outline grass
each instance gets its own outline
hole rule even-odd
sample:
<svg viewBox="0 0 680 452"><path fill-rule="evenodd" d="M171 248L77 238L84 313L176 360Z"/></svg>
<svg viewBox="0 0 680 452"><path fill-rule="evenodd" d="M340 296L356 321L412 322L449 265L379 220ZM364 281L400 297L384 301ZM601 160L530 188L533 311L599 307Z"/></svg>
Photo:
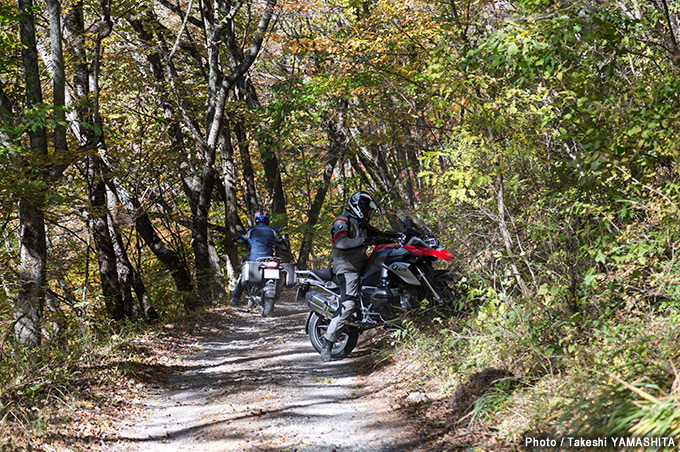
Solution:
<svg viewBox="0 0 680 452"><path fill-rule="evenodd" d="M610 310L595 320L577 322L567 319L555 324L556 310L538 309L535 301L524 300L505 307L492 300L464 319L456 318L437 324L410 324L396 336L400 347L395 354L412 357L410 387L436 392L441 403L406 410L418 419L432 418L438 409L455 421L448 430L443 429L430 440L435 449L462 447L450 430L471 429L497 441L500 449L521 446L523 437L559 436L567 434L593 438L615 435L633 437L658 436L674 439L676 445L680 444L680 355L677 345L680 334L680 315L677 310L652 305L633 311ZM462 394L460 390L471 387L471 379L492 368L509 371L513 378L503 379L473 394L470 400L464 399L464 411L456 412L450 408ZM465 447L479 445L469 440Z"/></svg>

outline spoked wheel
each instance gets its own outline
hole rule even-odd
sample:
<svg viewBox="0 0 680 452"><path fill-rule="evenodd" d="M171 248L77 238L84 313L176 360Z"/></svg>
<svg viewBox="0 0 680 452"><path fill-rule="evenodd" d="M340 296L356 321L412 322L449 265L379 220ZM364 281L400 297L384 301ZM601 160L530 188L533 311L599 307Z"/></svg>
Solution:
<svg viewBox="0 0 680 452"><path fill-rule="evenodd" d="M427 296L430 307L433 311L433 314L437 313L449 316L462 314L469 311L470 307L466 302L466 286L459 284L460 277L450 272L438 271L431 280L432 284L441 300L436 301Z"/></svg>
<svg viewBox="0 0 680 452"><path fill-rule="evenodd" d="M332 359L341 359L347 357L355 347L358 341L359 331L355 328L346 328L339 334L337 342L335 342L331 352ZM309 322L309 335L311 343L317 352L321 352L323 345L322 339L325 334L329 324L329 320L313 312Z"/></svg>

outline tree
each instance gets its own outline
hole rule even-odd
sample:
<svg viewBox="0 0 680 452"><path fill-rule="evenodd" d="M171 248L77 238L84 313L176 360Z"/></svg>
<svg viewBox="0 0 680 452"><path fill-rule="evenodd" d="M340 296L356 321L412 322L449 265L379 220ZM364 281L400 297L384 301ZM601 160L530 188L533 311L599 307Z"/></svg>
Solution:
<svg viewBox="0 0 680 452"><path fill-rule="evenodd" d="M46 186L50 181L50 172L52 168L48 159L48 145L45 125L40 118L41 111L45 112L40 77L39 62L36 44L36 35L33 5L30 0L22 0L18 2L20 36L22 49L21 54L25 95L24 111L26 115L25 128L15 135L5 132L3 146L11 152L19 165L18 172L27 174L30 179L24 179L25 187L18 193L19 203L19 220L21 225L20 252L21 260L18 271L19 287L15 310L15 335L19 343L30 347L39 345L41 341L41 321L45 301L46 275L46 245L44 212L46 191ZM0 92L3 110L2 115L6 121L12 118L11 102L4 92ZM28 143L23 143L17 140L25 133L28 137ZM55 89L64 91L58 80ZM59 60L61 56L55 51L53 57ZM56 64L63 67L63 59ZM5 130L9 127L5 121Z"/></svg>

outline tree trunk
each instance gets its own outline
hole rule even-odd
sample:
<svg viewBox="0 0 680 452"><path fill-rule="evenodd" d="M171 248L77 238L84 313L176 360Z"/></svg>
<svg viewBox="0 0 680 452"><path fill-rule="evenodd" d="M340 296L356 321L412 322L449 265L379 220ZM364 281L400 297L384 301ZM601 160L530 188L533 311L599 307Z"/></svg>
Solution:
<svg viewBox="0 0 680 452"><path fill-rule="evenodd" d="M512 257L512 240L505 218L504 191L504 184L502 175L499 168L499 173L497 177L497 188L496 192L497 196L498 224L504 243L506 251L510 260L510 268L524 298L529 297L529 290L527 285L520 273L518 268Z"/></svg>
<svg viewBox="0 0 680 452"><path fill-rule="evenodd" d="M241 161L242 177L244 184L246 212L250 220L259 206L255 181L255 175L253 170L250 152L246 130L244 125L240 123L235 123L234 128L238 141L238 145Z"/></svg>
<svg viewBox="0 0 680 452"><path fill-rule="evenodd" d="M233 240L238 236L238 232L236 228L240 223L238 216L236 191L237 179L234 158L234 150L231 143L231 136L226 129L223 144L220 148L223 180L225 191L225 239L224 243L227 257L227 271L230 282L234 282L240 265L240 261L237 247Z"/></svg>
<svg viewBox="0 0 680 452"><path fill-rule="evenodd" d="M107 222L116 260L116 264L123 308L124 316L128 318L136 318L140 316L140 311L136 304L132 294L134 279L134 270L128 258L123 241L117 226L114 222L113 214L107 214Z"/></svg>
<svg viewBox="0 0 680 452"><path fill-rule="evenodd" d="M270 140L266 140L260 146L260 154L262 159L266 182L270 199L270 209L272 213L281 215L285 220L286 210L286 202L280 172L278 159L273 149L274 147ZM280 226L286 226L284 224Z"/></svg>
<svg viewBox="0 0 680 452"><path fill-rule="evenodd" d="M46 242L44 218L44 193L42 188L38 187L21 195L19 205L19 219L21 227L20 238L20 262L18 270L20 285L15 308L15 336L18 342L29 347L39 345L41 341L41 323L45 300L46 282ZM43 103L40 81L35 33L35 25L32 11L33 5L31 0L18 0L18 7L20 14L20 36L22 44L22 57L26 95L26 104L28 110ZM30 148L34 154L31 160L24 162L24 172L34 172L36 168L39 179L44 177L43 166L46 162L42 161L47 155L47 139L44 127L39 126L29 129Z"/></svg>
<svg viewBox="0 0 680 452"><path fill-rule="evenodd" d="M506 251L510 260L510 268L524 298L529 297L529 290L527 285L520 273L518 268L512 256L513 252L512 247L512 240L505 217L504 190L504 182L502 170L498 162L498 155L494 143L494 136L490 126L487 131L489 143L494 153L494 158L498 164L497 185L495 188L498 216L496 220L503 240Z"/></svg>
<svg viewBox="0 0 680 452"><path fill-rule="evenodd" d="M169 272L175 282L176 289L181 292L192 292L194 288L190 272L185 263L177 252L163 241L157 233L150 218L139 202L135 197L130 197L129 201L136 229L138 233L145 243L154 254L164 265Z"/></svg>
<svg viewBox="0 0 680 452"><path fill-rule="evenodd" d="M119 203L125 207L135 224L135 228L144 242L170 273L173 278L177 290L181 292L193 292L193 285L190 272L185 263L177 252L166 244L157 233L147 212L141 205L140 201L132 194L115 178L107 179L107 186ZM104 154L102 163L108 172L112 172L111 166L106 160L106 154Z"/></svg>
<svg viewBox="0 0 680 452"><path fill-rule="evenodd" d="M125 312L127 317L139 317L140 315L148 319L156 319L158 315L152 305L141 276L130 260L121 234L118 226L116 211L118 203L114 192L108 189L107 194L107 198L109 209L109 214L108 218L110 235L114 238L113 242L116 255L119 278L122 288L125 301ZM140 306L135 305L132 295L133 290Z"/></svg>
<svg viewBox="0 0 680 452"><path fill-rule="evenodd" d="M41 342L41 325L45 299L46 281L46 243L44 219L41 203L36 204L34 200L25 198L20 200L19 211L19 218L21 226L21 240L20 249L21 261L18 268L19 288L15 309L15 322L14 331L16 339L20 344L30 347L38 346Z"/></svg>
<svg viewBox="0 0 680 452"><path fill-rule="evenodd" d="M298 266L301 268L307 268L314 238L314 227L318 220L319 214L323 205L337 162L343 156L347 154L347 148L349 141L347 136L342 129L342 113L336 122L330 118L326 118L326 129L329 145L328 153L329 157L328 162L324 169L323 178L308 212L307 218L307 222L304 229L304 235L298 258Z"/></svg>
<svg viewBox="0 0 680 452"><path fill-rule="evenodd" d="M196 277L196 288L203 302L210 301L215 297L220 298L226 296L223 286L219 287L216 283L217 274L213 266L214 260L211 259L211 246L208 222L212 191L216 172L212 165L205 163L201 176L198 180L198 186L196 192L196 202L192 220L192 248L194 252L194 258ZM192 308L197 306L189 306Z"/></svg>
<svg viewBox="0 0 680 452"><path fill-rule="evenodd" d="M273 136L278 128L278 123L284 119L280 117L271 128L269 136L265 136L259 144L260 155L262 162L269 199L269 208L273 214L279 214L286 222L286 203L280 171L278 158L274 150L275 146ZM257 94L250 79L246 78L235 86L235 94L238 99L244 102L252 108L259 108L260 104ZM236 130L242 155L242 159L247 156L243 166L247 190L255 189L248 186L251 175L246 172L250 164L249 152L247 148L246 134L243 126L237 123ZM242 59L242 54L235 49L232 53L232 60ZM255 195L250 195L253 199L257 202ZM254 212L249 211L250 216ZM247 198L249 202L254 201Z"/></svg>
<svg viewBox="0 0 680 452"><path fill-rule="evenodd" d="M114 320L122 320L125 316L125 305L118 274L115 249L109 231L105 184L101 170L100 159L96 156L87 157L86 168L87 185L90 210L88 217L96 248L103 295L107 311Z"/></svg>
<svg viewBox="0 0 680 452"><path fill-rule="evenodd" d="M54 150L55 157L65 151L67 147L66 129L65 122L65 90L66 82L62 44L61 21L61 8L58 0L46 0L49 17L50 29L51 58L53 85L53 95L56 119L56 123L54 127Z"/></svg>
<svg viewBox="0 0 680 452"><path fill-rule="evenodd" d="M330 152L330 158L324 169L323 175L323 179L316 193L313 201L307 214L307 222L304 229L304 235L300 249L297 264L299 268L306 269L309 264L309 257L312 250L314 237L314 227L318 220L319 215L329 187L334 168L338 160L338 152Z"/></svg>

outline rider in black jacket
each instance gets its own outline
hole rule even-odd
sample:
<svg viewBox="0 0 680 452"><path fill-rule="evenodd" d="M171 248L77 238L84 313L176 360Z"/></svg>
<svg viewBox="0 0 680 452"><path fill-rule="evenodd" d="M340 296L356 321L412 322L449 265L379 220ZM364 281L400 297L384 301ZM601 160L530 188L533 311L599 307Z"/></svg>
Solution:
<svg viewBox="0 0 680 452"><path fill-rule="evenodd" d="M333 344L337 339L337 332L341 325L354 311L358 295L359 273L365 260L367 247L379 232L369 224L372 213L379 209L371 196L363 191L358 191L350 197L347 207L342 214L335 219L331 229L332 254L331 254L333 270L337 276L341 296L340 305L330 322L324 338L324 346L320 353L324 362L330 361Z"/></svg>

